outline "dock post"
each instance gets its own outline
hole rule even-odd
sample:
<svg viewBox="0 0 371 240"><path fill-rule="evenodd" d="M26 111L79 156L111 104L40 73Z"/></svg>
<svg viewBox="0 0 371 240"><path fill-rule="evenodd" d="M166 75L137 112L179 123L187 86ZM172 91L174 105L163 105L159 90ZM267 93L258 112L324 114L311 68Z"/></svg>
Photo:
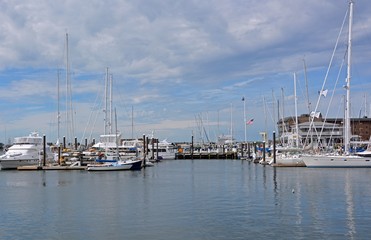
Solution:
<svg viewBox="0 0 371 240"><path fill-rule="evenodd" d="M147 136L143 135L143 150L142 148L143 154L142 167L146 168L145 167L146 163L146 137Z"/></svg>
<svg viewBox="0 0 371 240"><path fill-rule="evenodd" d="M88 149L87 137L86 139L85 137L85 149Z"/></svg>
<svg viewBox="0 0 371 240"><path fill-rule="evenodd" d="M248 156L247 156L249 160L251 158L251 154L250 149L251 145L250 147L250 143L247 143L247 152Z"/></svg>
<svg viewBox="0 0 371 240"><path fill-rule="evenodd" d="M67 137L63 136L63 149L66 149L66 138Z"/></svg>
<svg viewBox="0 0 371 240"><path fill-rule="evenodd" d="M152 136L151 140L152 154L151 155L153 156L151 156L154 161L154 139Z"/></svg>
<svg viewBox="0 0 371 240"><path fill-rule="evenodd" d="M265 141L263 141L263 161L266 162L266 154Z"/></svg>
<svg viewBox="0 0 371 240"><path fill-rule="evenodd" d="M276 161L276 134L274 130L273 132L273 162L275 165Z"/></svg>
<svg viewBox="0 0 371 240"><path fill-rule="evenodd" d="M255 157L257 152L256 142L253 143L254 151Z"/></svg>
<svg viewBox="0 0 371 240"><path fill-rule="evenodd" d="M158 147L159 139L155 139L157 140L156 143L156 160L160 159L159 158Z"/></svg>
<svg viewBox="0 0 371 240"><path fill-rule="evenodd" d="M43 138L43 166L46 166L46 137L44 133Z"/></svg>
<svg viewBox="0 0 371 240"><path fill-rule="evenodd" d="M75 145L75 150L77 150L77 137L75 137L74 142L75 140L74 147Z"/></svg>
<svg viewBox="0 0 371 240"><path fill-rule="evenodd" d="M193 157L194 145L194 137L192 134L191 145L191 158L193 161Z"/></svg>
<svg viewBox="0 0 371 240"><path fill-rule="evenodd" d="M61 163L61 159L60 161L61 157L61 146L62 145L58 144L58 164L60 167Z"/></svg>
<svg viewBox="0 0 371 240"><path fill-rule="evenodd" d="M242 143L241 146L241 159L245 158L244 157L244 143Z"/></svg>

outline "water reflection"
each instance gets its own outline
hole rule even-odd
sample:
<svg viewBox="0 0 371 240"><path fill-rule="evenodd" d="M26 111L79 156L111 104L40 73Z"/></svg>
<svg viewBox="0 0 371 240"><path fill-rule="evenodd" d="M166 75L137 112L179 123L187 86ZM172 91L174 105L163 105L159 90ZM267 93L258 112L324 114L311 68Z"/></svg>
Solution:
<svg viewBox="0 0 371 240"><path fill-rule="evenodd" d="M371 170L338 169L274 168L244 161L230 160L179 160L162 162L153 167L137 172L117 172L99 173L62 171L52 172L0 172L0 201L2 205L0 213L4 220L0 228L0 239L11 239L10 235L1 235L10 229L18 231L16 237L20 238L26 234L32 239L42 236L46 239L119 239L123 236L128 239L211 239L215 240L228 239L337 239L341 238L356 239L367 239L370 233L369 229L371 202L371 189L367 186ZM90 230L82 232L81 228Z"/></svg>
<svg viewBox="0 0 371 240"><path fill-rule="evenodd" d="M347 223L348 228L348 233L347 235L351 238L349 239L354 239L354 236L356 232L354 214L354 205L352 188L351 179L350 181L351 175L350 177L351 173L348 171L347 170L345 177L345 187L344 189L346 201Z"/></svg>

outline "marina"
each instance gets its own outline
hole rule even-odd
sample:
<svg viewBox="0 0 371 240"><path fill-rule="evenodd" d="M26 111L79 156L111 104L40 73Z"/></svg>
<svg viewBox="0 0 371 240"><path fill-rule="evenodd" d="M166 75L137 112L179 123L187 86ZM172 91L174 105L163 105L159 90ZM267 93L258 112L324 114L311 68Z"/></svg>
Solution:
<svg viewBox="0 0 371 240"><path fill-rule="evenodd" d="M370 73L369 69L370 3L363 1L354 10L355 0L344 0L343 4L276 1L247 3L221 2L203 3L183 1L171 5L166 2L143 4L127 1L114 1L108 5L83 1L70 10L67 3L44 3L30 7L30 4L9 1L4 4L1 77L2 101L0 156L0 239L92 239L168 240L307 239L369 239L371 235L371 190L370 186L371 162L371 105L367 102ZM61 38L61 26L70 32ZM33 39L27 46L19 39Z"/></svg>

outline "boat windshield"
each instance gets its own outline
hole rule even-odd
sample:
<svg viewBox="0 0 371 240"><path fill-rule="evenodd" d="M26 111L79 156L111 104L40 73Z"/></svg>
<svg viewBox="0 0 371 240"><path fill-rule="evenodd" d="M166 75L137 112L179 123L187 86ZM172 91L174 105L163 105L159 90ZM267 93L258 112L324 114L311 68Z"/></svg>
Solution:
<svg viewBox="0 0 371 240"><path fill-rule="evenodd" d="M14 139L14 144L38 144L42 143L42 138L38 137L37 138L33 137L18 137Z"/></svg>

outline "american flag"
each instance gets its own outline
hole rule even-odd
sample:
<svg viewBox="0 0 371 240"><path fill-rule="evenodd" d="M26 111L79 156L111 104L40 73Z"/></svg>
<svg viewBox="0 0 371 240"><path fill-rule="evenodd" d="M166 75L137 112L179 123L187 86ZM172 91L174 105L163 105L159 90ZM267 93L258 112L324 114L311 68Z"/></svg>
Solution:
<svg viewBox="0 0 371 240"><path fill-rule="evenodd" d="M245 123L248 125L254 124L253 123L254 119L251 119Z"/></svg>

